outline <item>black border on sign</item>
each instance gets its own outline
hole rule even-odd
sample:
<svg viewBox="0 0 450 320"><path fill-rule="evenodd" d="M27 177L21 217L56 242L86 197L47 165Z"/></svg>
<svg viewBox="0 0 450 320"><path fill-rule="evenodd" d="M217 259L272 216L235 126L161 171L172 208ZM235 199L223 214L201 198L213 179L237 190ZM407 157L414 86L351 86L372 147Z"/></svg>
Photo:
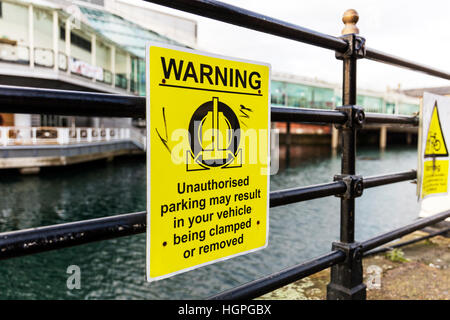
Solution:
<svg viewBox="0 0 450 320"><path fill-rule="evenodd" d="M437 100L435 100L435 102L432 113L433 116L434 110L436 110L437 117L438 121L439 129L440 129L443 141L443 142L446 152L445 154L424 154L424 158L445 157L449 156L448 149L445 141L445 137L443 132L441 122L440 123L439 111L437 105ZM428 136L430 129L431 125L431 121L430 119L430 123L426 137L428 138ZM425 143L425 151L426 149L427 143Z"/></svg>

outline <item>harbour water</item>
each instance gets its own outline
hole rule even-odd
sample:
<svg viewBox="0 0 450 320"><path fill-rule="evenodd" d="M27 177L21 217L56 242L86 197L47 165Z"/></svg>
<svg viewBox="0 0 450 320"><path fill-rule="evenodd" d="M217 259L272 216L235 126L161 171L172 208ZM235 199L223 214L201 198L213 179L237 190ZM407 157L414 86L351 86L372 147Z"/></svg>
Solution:
<svg viewBox="0 0 450 320"><path fill-rule="evenodd" d="M339 197L328 197L271 209L269 245L263 250L204 267L164 280L148 284L145 280L145 234L104 241L30 256L0 261L0 299L200 299L224 290L326 253L331 249L331 242L339 239ZM112 163L99 162L75 166L42 170L39 175L23 176L16 173L3 174L0 183L1 196L0 207L0 232L41 226L145 210L145 186L146 180L145 157L115 159ZM356 240L363 240L411 222L417 218L419 207L415 193L416 185L408 182L364 190L364 196L356 200ZM284 160L285 148L281 150L281 170L271 178L271 190L329 182L340 170L340 155L332 155L328 147L291 147L289 161ZM357 173L368 176L408 170L416 168L417 154L415 148L393 147L382 153L376 148L358 148ZM78 265L81 271L81 289L68 290L66 284L69 275L65 272L70 265Z"/></svg>

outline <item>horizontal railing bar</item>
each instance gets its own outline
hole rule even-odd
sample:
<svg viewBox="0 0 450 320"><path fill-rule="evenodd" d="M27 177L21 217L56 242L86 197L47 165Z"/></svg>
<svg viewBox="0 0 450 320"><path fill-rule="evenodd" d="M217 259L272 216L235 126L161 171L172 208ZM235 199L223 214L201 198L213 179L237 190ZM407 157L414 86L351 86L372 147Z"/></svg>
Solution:
<svg viewBox="0 0 450 320"><path fill-rule="evenodd" d="M79 245L88 243L146 232L146 212L133 213L50 226L0 233L0 260ZM333 252L266 277L251 282L212 297L210 299L249 299L254 298L302 278L327 268L336 263L342 262L346 255L338 251ZM300 188L270 192L270 207L322 197L345 192L345 185L341 182L330 183ZM372 187L383 184L392 183L414 178L416 172L409 172L366 178L365 183L365 188L367 183Z"/></svg>
<svg viewBox="0 0 450 320"><path fill-rule="evenodd" d="M57 249L103 240L145 232L146 224L146 212L132 213L75 222L15 231L0 233L0 260ZM332 182L323 184L270 192L270 207L274 207L329 196L341 194L347 191L343 182ZM370 177L364 180L364 188L371 187L413 179L415 178L415 172L408 172L372 177Z"/></svg>
<svg viewBox="0 0 450 320"><path fill-rule="evenodd" d="M346 186L344 182L340 181L341 182L334 182L304 187L288 189L284 189L279 191L272 191L270 194L270 207L275 207L288 204L320 198L345 193L346 189Z"/></svg>
<svg viewBox="0 0 450 320"><path fill-rule="evenodd" d="M8 86L0 85L0 112L11 113L40 114L51 114L83 116L126 117L145 118L146 108L146 101L144 97L75 91ZM275 122L322 123L331 123L342 124L346 122L347 116L344 112L335 110L312 109L276 106L271 108L271 120ZM410 116L392 115L368 113L365 120L369 123L392 123L417 125L417 117Z"/></svg>
<svg viewBox="0 0 450 320"><path fill-rule="evenodd" d="M54 225L22 230L0 233L0 260L48 251L58 249L84 244L96 241L104 240L146 232L146 212L137 212L135 213L123 214L109 217L105 217L61 224Z"/></svg>
<svg viewBox="0 0 450 320"><path fill-rule="evenodd" d="M373 176L369 177L365 177L363 180L364 188L370 188L379 186L389 184L405 181L413 180L417 178L417 172L416 170L413 170L409 171L401 172L397 173L393 173L382 175Z"/></svg>
<svg viewBox="0 0 450 320"><path fill-rule="evenodd" d="M450 227L448 227L441 230L439 230L432 232L427 235L398 243L395 243L391 245L384 247L373 249L364 253L364 256L368 256L384 252L397 248L405 246L412 244L431 238L445 233L450 232Z"/></svg>
<svg viewBox="0 0 450 320"><path fill-rule="evenodd" d="M255 298L284 286L332 266L345 260L345 254L341 251L333 251L330 253L295 266L250 282L215 295L209 298L216 300L228 300L251 299ZM449 211L427 218L423 218L412 224L366 241L361 243L363 251L367 251L387 242L391 241L405 235L417 230L445 219L450 216L450 211Z"/></svg>
<svg viewBox="0 0 450 320"><path fill-rule="evenodd" d="M38 114L50 114L82 116L126 117L136 117L145 118L145 97L140 97L128 95L122 95L76 91L9 86L0 85L0 112L11 113Z"/></svg>
<svg viewBox="0 0 450 320"><path fill-rule="evenodd" d="M339 38L325 34L293 24L254 12L218 1L206 0L146 0L146 1L208 18L219 21L277 36L340 52L345 52L348 46L347 42Z"/></svg>
<svg viewBox="0 0 450 320"><path fill-rule="evenodd" d="M450 80L450 73L441 71L427 66L423 65L401 58L370 48L366 48L366 54L365 58L371 60L388 64L409 69L415 71L422 72L429 75L445 79Z"/></svg>
<svg viewBox="0 0 450 320"><path fill-rule="evenodd" d="M315 273L321 271L345 260L345 254L340 251L332 251L332 252L306 262L287 268L283 270L228 290L208 298L210 300L234 300L253 299L291 283Z"/></svg>
<svg viewBox="0 0 450 320"><path fill-rule="evenodd" d="M345 52L348 46L347 42L339 38L325 34L270 17L238 7L212 0L144 0L164 6L231 24L269 34L313 45L324 48L341 52ZM450 73L442 71L370 48L366 48L366 53L365 58L376 61L424 73L444 79L450 80Z"/></svg>
<svg viewBox="0 0 450 320"><path fill-rule="evenodd" d="M402 124L416 126L419 124L419 119L417 116L397 115L384 114L370 113L365 113L365 123L370 124Z"/></svg>
<svg viewBox="0 0 450 320"><path fill-rule="evenodd" d="M299 202L341 194L345 193L346 189L345 183L341 181L333 182L297 188L285 189L278 191L272 191L270 194L270 207L275 207ZM412 171L401 172L363 178L364 188L370 188L404 181L415 180L417 175L415 170L410 170Z"/></svg>
<svg viewBox="0 0 450 320"><path fill-rule="evenodd" d="M399 238L403 236L430 225L432 225L445 219L450 217L450 210L428 217L420 219L413 223L408 225L380 235L360 243L364 252L368 251L377 247L384 244Z"/></svg>
<svg viewBox="0 0 450 320"><path fill-rule="evenodd" d="M271 106L271 122L286 122L309 123L334 123L341 124L345 123L347 119L347 115L343 112L335 110L311 109L302 108L286 107L275 107Z"/></svg>
<svg viewBox="0 0 450 320"><path fill-rule="evenodd" d="M128 117L136 117L145 118L146 110L146 97L141 97L120 95L51 89L42 89L26 87L8 86L0 85L0 112L10 113L53 114L87 116ZM345 113L334 110L324 110L284 107L271 107L272 121L312 122L331 123L344 123L347 117Z"/></svg>

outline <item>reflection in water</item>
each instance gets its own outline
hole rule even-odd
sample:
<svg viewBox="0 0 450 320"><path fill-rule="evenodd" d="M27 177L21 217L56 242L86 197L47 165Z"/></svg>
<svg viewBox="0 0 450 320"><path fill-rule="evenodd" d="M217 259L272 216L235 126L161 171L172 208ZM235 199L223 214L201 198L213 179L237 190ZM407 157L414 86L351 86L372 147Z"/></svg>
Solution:
<svg viewBox="0 0 450 320"><path fill-rule="evenodd" d="M279 169L282 170L286 169L286 168L299 166L305 160L317 158L330 157L332 153L330 146L326 145L320 145L316 146L310 145L290 145L284 144L279 146Z"/></svg>
<svg viewBox="0 0 450 320"><path fill-rule="evenodd" d="M339 197L328 197L270 209L269 245L266 249L204 267L164 280L149 284L145 282L145 234L104 241L0 262L0 299L191 299L202 298L237 285L280 270L327 252L331 249L331 242L339 239ZM2 199L0 203L0 231L13 230L145 210L146 171L144 158L123 158L109 163L101 162L57 169L42 170L40 174L35 176L8 175L0 180ZM365 190L363 197L356 200L356 239L360 241L410 222L417 218L418 208L415 195L415 185L404 182L387 186ZM291 146L290 157L286 157L286 149L282 146L280 152L282 170L271 178L271 190L275 190L328 182L340 171L340 155L333 156L328 147ZM416 168L416 150L404 148L390 149L382 153L375 149L358 149L357 173L366 176L406 170ZM73 263L81 268L81 289L71 291L66 288L66 268ZM290 158L290 163L286 165L286 158Z"/></svg>

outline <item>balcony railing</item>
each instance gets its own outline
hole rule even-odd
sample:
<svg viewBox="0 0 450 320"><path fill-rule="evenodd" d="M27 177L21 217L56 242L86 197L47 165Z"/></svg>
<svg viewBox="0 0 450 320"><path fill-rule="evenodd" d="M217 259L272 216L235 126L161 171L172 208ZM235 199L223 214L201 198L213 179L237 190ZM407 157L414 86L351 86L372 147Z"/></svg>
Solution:
<svg viewBox="0 0 450 320"><path fill-rule="evenodd" d="M140 135L136 134L132 128L103 128L81 127L72 128L64 127L0 127L0 146L33 145L46 145L57 144L61 145L85 143L102 142L117 140L137 140L142 143Z"/></svg>
<svg viewBox="0 0 450 320"><path fill-rule="evenodd" d="M123 89L127 89L128 84L128 80L127 79L126 74L118 74L118 72L115 76L115 86Z"/></svg>
<svg viewBox="0 0 450 320"><path fill-rule="evenodd" d="M5 43L0 43L0 61L10 62L24 64L28 64L29 62L29 47L24 45L13 45Z"/></svg>
<svg viewBox="0 0 450 320"><path fill-rule="evenodd" d="M129 80L132 76L125 73L116 73L114 74L108 70L98 66L94 66L89 63L73 57L68 57L66 53L59 51L56 61L57 65L59 71L66 71L70 67L70 73L79 76L89 79L94 79L98 82L103 83L108 85L112 85L113 81L112 81L115 77L115 83L114 87L126 90L137 94L139 86L133 81ZM0 43L0 62L15 63L25 65L30 65L30 51L29 46L25 45L15 44L12 40L11 43ZM55 64L54 51L49 48L36 47L33 49L34 55L34 65L36 66L48 68L54 68ZM131 85L127 85L129 81Z"/></svg>

